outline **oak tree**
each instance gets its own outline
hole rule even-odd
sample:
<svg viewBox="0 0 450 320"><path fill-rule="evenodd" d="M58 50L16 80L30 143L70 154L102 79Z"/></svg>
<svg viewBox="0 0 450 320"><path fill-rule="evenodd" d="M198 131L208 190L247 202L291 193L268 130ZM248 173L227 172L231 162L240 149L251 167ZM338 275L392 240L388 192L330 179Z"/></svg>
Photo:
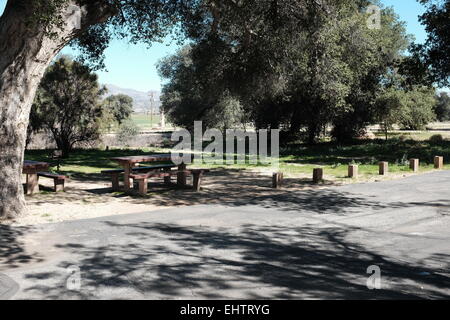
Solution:
<svg viewBox="0 0 450 320"><path fill-rule="evenodd" d="M133 43L140 41L150 44L167 36L171 31L173 26L177 26L177 30L182 30L185 23L193 13L200 8L208 8L208 0L204 6L203 1L186 0L14 0L7 0L5 9L0 18L0 179L0 218L14 217L23 213L25 209L25 204L21 179L25 143L31 105L39 83L47 67L61 49L71 43L79 48L83 57L88 61L96 61L95 65L101 66L103 52L113 38L124 39Z"/></svg>
<svg viewBox="0 0 450 320"><path fill-rule="evenodd" d="M98 84L98 76L86 66L63 55L48 68L40 84L37 95L32 106L31 117L32 121L29 125L37 125L37 130L44 130L51 133L58 148L62 153L63 157L67 157L77 143L93 142L100 137L100 120L102 119L104 106L101 99L107 89ZM109 109L104 111L109 113Z"/></svg>

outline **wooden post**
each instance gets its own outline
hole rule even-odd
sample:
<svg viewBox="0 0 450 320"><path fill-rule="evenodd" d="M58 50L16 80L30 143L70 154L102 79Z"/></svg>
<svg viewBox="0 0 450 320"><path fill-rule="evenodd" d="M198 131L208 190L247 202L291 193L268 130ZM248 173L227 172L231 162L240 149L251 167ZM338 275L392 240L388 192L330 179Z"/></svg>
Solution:
<svg viewBox="0 0 450 320"><path fill-rule="evenodd" d="M379 174L382 175L387 175L389 171L389 163L387 162L380 162L379 165Z"/></svg>
<svg viewBox="0 0 450 320"><path fill-rule="evenodd" d="M434 159L434 163L435 169L437 169L442 170L443 168L444 162L444 158L440 156L436 156Z"/></svg>
<svg viewBox="0 0 450 320"><path fill-rule="evenodd" d="M410 162L410 169L414 172L418 172L419 170L419 159L411 159Z"/></svg>
<svg viewBox="0 0 450 320"><path fill-rule="evenodd" d="M323 181L323 169L321 168L315 168L313 172L313 182L317 184Z"/></svg>
<svg viewBox="0 0 450 320"><path fill-rule="evenodd" d="M193 175L193 182L194 190L198 192L199 191L201 190L201 182L203 174L203 172L201 171L197 172L194 172Z"/></svg>
<svg viewBox="0 0 450 320"><path fill-rule="evenodd" d="M132 186L130 182L130 177L129 177L132 172L132 168L133 164L127 163L125 163L124 166L124 188L126 192L129 191Z"/></svg>
<svg viewBox="0 0 450 320"><path fill-rule="evenodd" d="M348 177L351 178L358 178L359 173L358 170L359 172L358 168L359 169L358 165L349 165L348 170Z"/></svg>
<svg viewBox="0 0 450 320"><path fill-rule="evenodd" d="M119 187L119 174L114 174L116 173L112 174L111 173L112 185L112 190L116 192L120 190Z"/></svg>
<svg viewBox="0 0 450 320"><path fill-rule="evenodd" d="M26 193L27 195L31 195L39 192L39 178L36 172L31 174L27 174L26 177L26 184L27 188Z"/></svg>
<svg viewBox="0 0 450 320"><path fill-rule="evenodd" d="M180 171L177 175L177 184L180 186L185 186L186 184L186 173L182 171L186 171L186 164L182 163L184 164L182 164L178 166L178 170Z"/></svg>
<svg viewBox="0 0 450 320"><path fill-rule="evenodd" d="M279 173L273 173L272 182L272 187L276 189L280 189L282 187L283 181L283 173L281 172L277 172Z"/></svg>
<svg viewBox="0 0 450 320"><path fill-rule="evenodd" d="M171 185L171 177L172 176L168 175L164 177L164 183L167 185ZM171 169L170 168L166 168L162 171L165 173L170 174Z"/></svg>

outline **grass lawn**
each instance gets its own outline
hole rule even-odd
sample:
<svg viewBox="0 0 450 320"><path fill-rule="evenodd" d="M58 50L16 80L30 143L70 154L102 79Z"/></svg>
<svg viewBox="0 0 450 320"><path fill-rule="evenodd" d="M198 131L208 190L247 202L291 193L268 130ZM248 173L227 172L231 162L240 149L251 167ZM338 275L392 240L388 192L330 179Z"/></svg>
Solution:
<svg viewBox="0 0 450 320"><path fill-rule="evenodd" d="M390 163L389 171L393 173L409 173L409 158L419 158L421 162L420 172L433 170L433 160L435 155L444 156L446 163L445 168L450 170L450 140L437 143L432 143L428 141L416 141L412 140L402 141L395 138L387 142L380 140L359 141L349 145L341 146L331 143L324 143L313 146L299 145L280 151L280 170L288 176L311 175L314 168L319 167L324 168L327 179L338 180L346 179L348 164L352 163L361 165L359 169L361 178L378 176L378 161L386 161ZM145 148L141 149L112 149L107 151L103 150L75 150L68 159L62 160L61 172L65 173L76 179L108 179L100 175L100 171L118 167L117 163L109 159L113 157L138 155L148 153L168 153L171 149L153 148ZM218 164L216 165L201 165L201 167L216 168L220 167L238 169L262 170L266 171L271 168L260 165L243 164L239 165L228 165ZM26 152L26 159L50 162L47 157L49 151L41 150Z"/></svg>
<svg viewBox="0 0 450 320"><path fill-rule="evenodd" d="M131 114L131 119L142 131L146 131L150 130L154 127L159 125L160 120L160 116L159 115L155 115L151 116L146 114Z"/></svg>

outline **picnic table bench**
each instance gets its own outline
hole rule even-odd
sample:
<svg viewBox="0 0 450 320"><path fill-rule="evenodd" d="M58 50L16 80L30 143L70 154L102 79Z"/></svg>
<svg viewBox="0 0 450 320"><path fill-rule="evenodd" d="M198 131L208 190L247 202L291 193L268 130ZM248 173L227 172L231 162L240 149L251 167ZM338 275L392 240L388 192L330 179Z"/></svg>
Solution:
<svg viewBox="0 0 450 320"><path fill-rule="evenodd" d="M54 180L54 190L55 192L64 190L64 182L68 179L65 175L55 174L46 171L50 167L49 163L35 161L25 160L23 164L23 174L26 174L26 194L29 195L39 192L39 177L43 177L50 178Z"/></svg>
<svg viewBox="0 0 450 320"><path fill-rule="evenodd" d="M54 191L57 192L64 191L64 186L65 182L68 178L68 177L64 175L47 172L38 172L38 177L42 177L49 178L54 180Z"/></svg>
<svg viewBox="0 0 450 320"><path fill-rule="evenodd" d="M172 169L173 168L177 167L176 165L172 164L161 164L163 165L145 166L139 167L135 167L131 169L132 173L141 172L145 173L150 172L154 172L162 170L167 171ZM104 175L108 175L111 177L112 183L112 187L113 191L119 191L119 179L120 175L125 173L125 169L115 169L111 170L105 170L101 172Z"/></svg>
<svg viewBox="0 0 450 320"><path fill-rule="evenodd" d="M206 169L192 169L190 170L185 170L181 171L177 170L176 171L156 172L152 172L141 174L131 174L130 177L138 182L139 190L139 195L146 195L148 191L148 179L154 177L160 177L169 178L168 183L170 183L171 176L175 175L180 176L181 173L184 176L192 174L193 176L193 186L195 191L200 191L201 187L201 182L203 174L210 171ZM184 179L178 180L178 184L185 185L186 183Z"/></svg>

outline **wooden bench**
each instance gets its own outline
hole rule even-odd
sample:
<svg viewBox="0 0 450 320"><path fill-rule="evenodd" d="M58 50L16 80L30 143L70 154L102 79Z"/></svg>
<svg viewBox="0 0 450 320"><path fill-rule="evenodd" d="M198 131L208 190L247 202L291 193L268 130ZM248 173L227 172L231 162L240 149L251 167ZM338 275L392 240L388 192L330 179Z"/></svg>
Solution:
<svg viewBox="0 0 450 320"><path fill-rule="evenodd" d="M173 168L177 167L176 165L172 164L164 164L160 165L150 166L140 167L136 167L132 169L132 172L142 172L144 173L162 171L169 171ZM113 191L119 191L119 179L120 175L124 173L124 169L116 169L112 170L105 170L101 172L104 175L108 175L111 177L112 183L112 187Z"/></svg>
<svg viewBox="0 0 450 320"><path fill-rule="evenodd" d="M63 175L47 172L38 172L38 178L41 177L49 178L54 180L54 191L57 192L64 191L64 186L65 182L68 178L68 177Z"/></svg>
<svg viewBox="0 0 450 320"><path fill-rule="evenodd" d="M181 175L185 176L192 174L193 176L193 186L195 191L200 191L202 178L204 174L210 172L210 170L204 169L195 169L191 170L186 170L182 171L178 170L174 171L158 172L151 172L143 174L133 174L129 177L138 182L139 194L143 196L147 194L148 190L148 178L158 178L165 177L165 182L170 184L170 178L175 175L179 177ZM180 183L180 178L177 183L183 185L183 183Z"/></svg>

